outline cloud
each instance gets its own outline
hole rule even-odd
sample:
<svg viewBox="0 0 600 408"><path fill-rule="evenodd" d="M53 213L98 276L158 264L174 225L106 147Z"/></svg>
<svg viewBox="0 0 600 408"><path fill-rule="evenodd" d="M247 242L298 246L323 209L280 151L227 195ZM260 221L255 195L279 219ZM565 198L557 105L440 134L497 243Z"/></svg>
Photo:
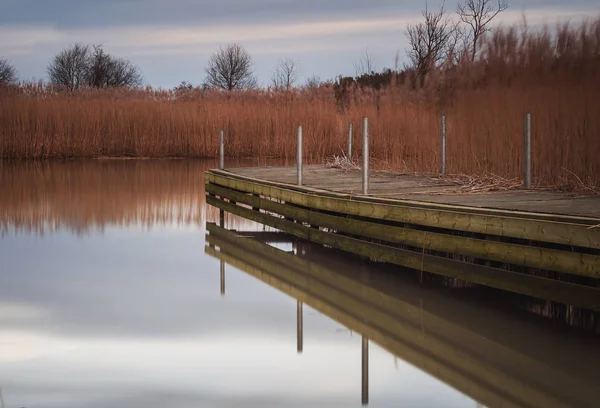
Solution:
<svg viewBox="0 0 600 408"><path fill-rule="evenodd" d="M22 25L12 25L0 26L0 49L5 56L35 52L41 47L54 46L58 49L74 42L91 43L99 43L116 52L127 53L134 55L181 55L193 53L207 54L213 51L218 46L233 42L241 42L261 54L278 53L285 49L288 53L304 53L312 51L322 51L338 49L341 43L345 44L343 48L348 49L365 37L377 37L385 38L392 35L403 41L403 30L407 25L422 20L418 13L378 17L299 21L291 23L259 23L203 25L128 25L85 28L61 28L55 25L38 26ZM530 25L550 24L567 19L577 20L589 16L589 9L584 7L574 8L543 8L526 11L513 9L503 13L496 24L515 24L521 22L525 14ZM359 49L363 48L368 44L360 44Z"/></svg>
<svg viewBox="0 0 600 408"><path fill-rule="evenodd" d="M324 78L353 74L352 64L367 47L376 58L378 67L394 66L394 57L398 51L402 64L406 45L404 30L409 23L421 20L422 2L399 2L390 0L367 2L355 0L341 1L315 1L262 0L252 1L230 0L218 2L180 0L170 3L153 0L114 0L110 2L59 0L50 5L32 0L21 0L0 5L0 55L9 58L17 66L21 78L42 77L48 60L56 53L72 43L103 44L107 51L130 59L140 66L147 82L155 86L173 86L185 78L189 79L198 77L210 54L220 46L234 41L243 44L255 58L258 78L263 81L268 79L273 66L280 57L298 58L307 69L302 76L317 74ZM600 2L575 0L567 4L537 0L532 2L512 1L510 9L497 17L496 24L521 24L524 13L531 27L567 20L576 22L595 13ZM21 12L28 7L33 11L29 14Z"/></svg>
<svg viewBox="0 0 600 408"><path fill-rule="evenodd" d="M409 18L380 18L327 21L300 22L291 24L263 24L223 25L206 27L186 26L127 26L107 28L79 29L62 29L50 26L42 27L12 26L0 27L0 49L6 50L5 54L32 52L38 47L53 44L60 46L74 42L93 43L101 43L112 49L127 51L135 53L161 55L212 52L218 46L233 42L241 42L245 44L258 44L260 49L268 53L270 42L278 43L293 42L285 47L290 51L308 51L312 49L302 42L308 42L322 50L336 45L330 40L360 35L370 35L393 32L399 32L408 24L417 20L417 15Z"/></svg>

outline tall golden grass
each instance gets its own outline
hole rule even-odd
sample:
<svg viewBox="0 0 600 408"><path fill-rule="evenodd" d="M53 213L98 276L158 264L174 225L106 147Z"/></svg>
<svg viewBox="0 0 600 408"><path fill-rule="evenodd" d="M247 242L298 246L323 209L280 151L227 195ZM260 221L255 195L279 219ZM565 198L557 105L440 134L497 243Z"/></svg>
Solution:
<svg viewBox="0 0 600 408"><path fill-rule="evenodd" d="M534 181L537 186L578 185L599 186L600 180L600 19L579 25L562 25L552 29L532 30L516 27L497 30L487 38L481 58L430 74L423 89L416 90L400 83L378 90L367 88L350 88L344 95L344 103L340 104L331 84L314 89L297 89L290 92L263 90L241 92L136 90L83 91L73 94L56 92L39 84L0 91L0 157L25 159L118 156L145 157L213 157L217 155L219 130L224 129L226 137L226 155L232 157L295 157L296 127L301 124L304 128L305 152L308 158L317 161L346 151L348 122L355 125L355 153L360 155L360 119L369 116L372 139L371 152L375 167L410 172L437 172L439 167L439 118L445 113L448 124L448 172L467 174L491 173L511 179L521 177L523 169L523 116L528 112L533 114L533 159Z"/></svg>
<svg viewBox="0 0 600 408"><path fill-rule="evenodd" d="M204 228L205 222L218 222L220 213L217 208L205 205L204 182L204 171L216 166L216 160L111 160L33 161L10 161L0 166L0 239L4 234L20 233L45 235L64 230L83 235L113 227L136 226L147 228L178 225ZM226 224L228 228L252 229L255 223L227 213ZM234 166L252 164L242 161L233 161Z"/></svg>

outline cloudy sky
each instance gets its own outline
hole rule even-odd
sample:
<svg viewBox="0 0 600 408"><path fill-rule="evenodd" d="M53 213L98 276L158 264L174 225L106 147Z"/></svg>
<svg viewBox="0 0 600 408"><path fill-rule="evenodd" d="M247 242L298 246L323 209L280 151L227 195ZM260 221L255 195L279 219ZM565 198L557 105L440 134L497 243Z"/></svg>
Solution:
<svg viewBox="0 0 600 408"><path fill-rule="evenodd" d="M287 57L295 59L299 64L301 82L314 74L325 80L340 74L354 75L354 64L367 49L375 58L375 68L394 67L397 53L402 66L405 48L404 29L408 23L418 21L424 1L416 0L169 0L0 0L0 56L7 58L16 66L22 80L45 79L45 68L52 55L73 42L102 43L110 53L129 58L140 67L148 84L159 87L173 87L183 80L197 84L202 82L206 63L211 53L221 45L236 41L245 46L254 58L256 74L263 85L267 84L278 59ZM510 0L511 8L498 19L499 24L519 23L524 12L530 24L554 23L559 20L577 21L584 17L599 14L600 0ZM457 0L446 0L446 8L454 12ZM431 0L428 5L435 8L437 0Z"/></svg>

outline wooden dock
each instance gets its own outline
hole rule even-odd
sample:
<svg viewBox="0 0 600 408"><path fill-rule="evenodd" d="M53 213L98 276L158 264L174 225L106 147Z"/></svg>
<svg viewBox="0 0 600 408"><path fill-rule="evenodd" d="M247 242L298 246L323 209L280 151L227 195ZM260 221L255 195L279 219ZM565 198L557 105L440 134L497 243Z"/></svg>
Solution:
<svg viewBox="0 0 600 408"><path fill-rule="evenodd" d="M262 232L244 233L229 231L214 224L208 224L205 252L221 261L222 288L226 263L298 300L298 349L302 348L302 303L342 324L363 338L363 362L366 342L374 342L396 356L435 377L486 406L521 407L592 407L600 398L600 367L586 363L600 358L599 350L595 343L573 336L565 336L523 320L477 306L415 284L365 277L355 260L343 260L336 256L333 265L331 254L324 248L322 253L292 254L259 241L274 239ZM368 355L362 367L362 402L368 402ZM305 349L310 349L310 344L304 344Z"/></svg>
<svg viewBox="0 0 600 408"><path fill-rule="evenodd" d="M518 293L600 311L600 196L573 196L560 193L520 190L481 194L465 194L461 186L441 179L377 172L370 174L369 195L361 195L361 172L351 172L320 166L306 166L303 172L303 186L296 185L296 167L284 167L211 170L205 174L207 202L223 210L272 227L310 241L337 248L379 261Z"/></svg>

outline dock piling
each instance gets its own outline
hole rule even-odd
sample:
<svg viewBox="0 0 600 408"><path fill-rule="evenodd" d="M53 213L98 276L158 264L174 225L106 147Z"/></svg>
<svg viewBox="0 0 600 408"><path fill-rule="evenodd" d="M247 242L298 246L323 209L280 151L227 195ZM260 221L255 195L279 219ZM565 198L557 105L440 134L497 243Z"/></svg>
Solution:
<svg viewBox="0 0 600 408"><path fill-rule="evenodd" d="M362 405L368 405L369 401L369 372L368 368L369 360L369 354L368 350L369 342L368 338L363 336L362 339L362 365L361 376L362 394L361 392L362 400Z"/></svg>
<svg viewBox="0 0 600 408"><path fill-rule="evenodd" d="M303 156L303 151L302 147L303 143L303 135L302 126L298 126L297 143L297 184L301 186L303 181L302 178L303 168L302 164Z"/></svg>
<svg viewBox="0 0 600 408"><path fill-rule="evenodd" d="M351 162L352 160L352 149L353 129L353 125L351 122L348 127L348 158Z"/></svg>
<svg viewBox="0 0 600 408"><path fill-rule="evenodd" d="M224 296L225 294L225 262L222 260L221 259L220 266L220 292L221 296Z"/></svg>
<svg viewBox="0 0 600 408"><path fill-rule="evenodd" d="M524 138L524 187L528 189L532 187L532 145L531 138L532 120L532 116L530 112L525 115Z"/></svg>
<svg viewBox="0 0 600 408"><path fill-rule="evenodd" d="M297 353L301 354L303 351L303 303L301 300L297 300Z"/></svg>
<svg viewBox="0 0 600 408"><path fill-rule="evenodd" d="M223 170L224 168L224 132L222 129L220 132L220 133L219 155L220 155L219 169Z"/></svg>
<svg viewBox="0 0 600 408"><path fill-rule="evenodd" d="M368 122L368 118L364 116L363 121L363 150L362 183L362 194L368 194L369 169L369 139Z"/></svg>
<svg viewBox="0 0 600 408"><path fill-rule="evenodd" d="M440 152L440 172L443 176L446 174L446 115L442 115L440 123L440 135L441 139Z"/></svg>

